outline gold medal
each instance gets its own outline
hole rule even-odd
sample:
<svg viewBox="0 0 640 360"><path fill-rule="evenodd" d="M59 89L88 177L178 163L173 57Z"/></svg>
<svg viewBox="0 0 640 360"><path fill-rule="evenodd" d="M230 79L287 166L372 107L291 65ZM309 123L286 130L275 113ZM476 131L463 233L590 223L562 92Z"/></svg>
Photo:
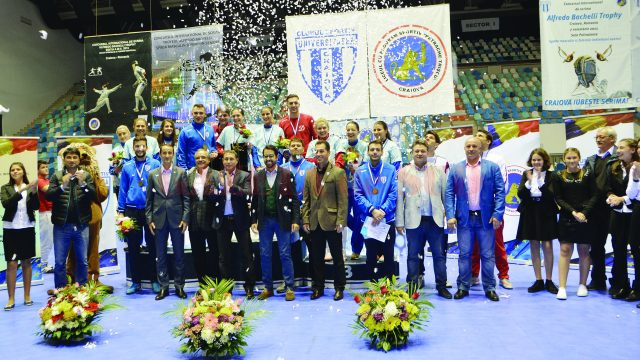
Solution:
<svg viewBox="0 0 640 360"><path fill-rule="evenodd" d="M378 189L377 188L373 188L372 192L374 195L378 194Z"/></svg>
<svg viewBox="0 0 640 360"><path fill-rule="evenodd" d="M141 179L138 183L138 185L142 187L144 184L142 180Z"/></svg>

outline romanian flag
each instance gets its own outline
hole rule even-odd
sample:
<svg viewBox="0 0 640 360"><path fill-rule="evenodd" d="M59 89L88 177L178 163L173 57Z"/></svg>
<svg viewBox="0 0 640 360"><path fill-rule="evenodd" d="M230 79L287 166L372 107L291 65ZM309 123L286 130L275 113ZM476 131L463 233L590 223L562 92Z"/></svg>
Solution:
<svg viewBox="0 0 640 360"><path fill-rule="evenodd" d="M634 120L634 113L622 113L624 114L602 115L598 115L575 118L569 118L565 119L566 138L567 140L584 134L590 131L606 126L614 126L623 123L632 123Z"/></svg>
<svg viewBox="0 0 640 360"><path fill-rule="evenodd" d="M496 123L488 125L487 129L489 133L491 133L493 137L493 141L491 148L498 146L510 139L516 138L532 132L539 132L539 120L529 120L531 121L526 121L503 123Z"/></svg>

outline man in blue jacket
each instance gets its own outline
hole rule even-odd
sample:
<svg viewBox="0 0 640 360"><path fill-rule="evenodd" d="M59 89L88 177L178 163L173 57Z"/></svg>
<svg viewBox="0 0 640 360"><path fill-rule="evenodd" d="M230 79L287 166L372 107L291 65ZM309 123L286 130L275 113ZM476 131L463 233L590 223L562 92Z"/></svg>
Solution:
<svg viewBox="0 0 640 360"><path fill-rule="evenodd" d="M209 151L211 160L215 159L218 155L216 143L215 133L212 127L205 122L206 113L204 105L200 104L195 104L192 108L193 123L183 128L178 138L178 142L176 154L176 164L183 169L188 170L195 166L195 152L199 149L204 148Z"/></svg>
<svg viewBox="0 0 640 360"><path fill-rule="evenodd" d="M138 292L141 288L141 262L140 249L144 228L145 240L151 259L156 259L154 238L148 226L145 213L146 197L148 182L148 175L151 170L160 167L160 163L146 154L147 146L147 139L142 136L136 136L133 142L135 157L123 166L120 183L120 191L118 197L118 218L128 217L134 220L138 228L125 236L128 245L129 257L130 261L127 263L132 282L126 293L129 295ZM152 288L155 293L159 292L161 287L157 281L155 261L152 270Z"/></svg>
<svg viewBox="0 0 640 360"><path fill-rule="evenodd" d="M458 163L451 167L448 176L445 197L445 209L448 229L450 233L457 228L459 252L459 275L457 281L458 291L454 294L454 299L461 299L469 295L471 272L472 239L476 238L480 249L482 272L482 282L486 297L492 301L500 301L495 289L496 281L494 276L495 258L494 250L495 242L495 230L501 226L504 212L504 182L498 165L485 159L481 159L482 145L479 139L472 137L465 141L465 150L466 160Z"/></svg>
<svg viewBox="0 0 640 360"><path fill-rule="evenodd" d="M370 279L377 279L384 277L389 277L393 276L394 248L396 234L395 223L395 217L397 197L397 174L394 166L381 161L383 150L382 142L378 140L373 140L368 145L369 162L359 167L355 174L354 193L355 202L359 210L360 222L364 223L367 217L373 217L372 226L378 226L382 221L390 226L385 242L370 238L365 238L366 252L366 263ZM382 271L375 272L378 253L384 254L384 261Z"/></svg>

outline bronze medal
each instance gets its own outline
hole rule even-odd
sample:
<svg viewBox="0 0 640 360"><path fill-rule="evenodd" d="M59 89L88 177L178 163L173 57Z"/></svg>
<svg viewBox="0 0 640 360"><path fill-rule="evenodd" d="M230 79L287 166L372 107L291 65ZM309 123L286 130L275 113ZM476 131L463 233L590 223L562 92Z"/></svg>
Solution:
<svg viewBox="0 0 640 360"><path fill-rule="evenodd" d="M375 195L379 193L377 192L379 192L377 188L373 188L372 193Z"/></svg>
<svg viewBox="0 0 640 360"><path fill-rule="evenodd" d="M138 183L138 184L141 188L144 184L142 180L141 179Z"/></svg>

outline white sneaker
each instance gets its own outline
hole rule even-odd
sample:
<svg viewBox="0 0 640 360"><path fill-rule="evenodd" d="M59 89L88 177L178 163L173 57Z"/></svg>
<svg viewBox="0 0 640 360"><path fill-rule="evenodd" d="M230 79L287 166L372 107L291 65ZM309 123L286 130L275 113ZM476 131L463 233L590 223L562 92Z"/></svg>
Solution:
<svg viewBox="0 0 640 360"><path fill-rule="evenodd" d="M479 285L480 283L479 277L472 277L471 280L470 285L473 286Z"/></svg>
<svg viewBox="0 0 640 360"><path fill-rule="evenodd" d="M582 284L580 284L577 291L577 296L581 297L585 297L588 296L588 290L586 286Z"/></svg>
<svg viewBox="0 0 640 360"><path fill-rule="evenodd" d="M557 299L561 300L565 300L567 299L567 295L566 288L562 287L560 287L556 296Z"/></svg>

